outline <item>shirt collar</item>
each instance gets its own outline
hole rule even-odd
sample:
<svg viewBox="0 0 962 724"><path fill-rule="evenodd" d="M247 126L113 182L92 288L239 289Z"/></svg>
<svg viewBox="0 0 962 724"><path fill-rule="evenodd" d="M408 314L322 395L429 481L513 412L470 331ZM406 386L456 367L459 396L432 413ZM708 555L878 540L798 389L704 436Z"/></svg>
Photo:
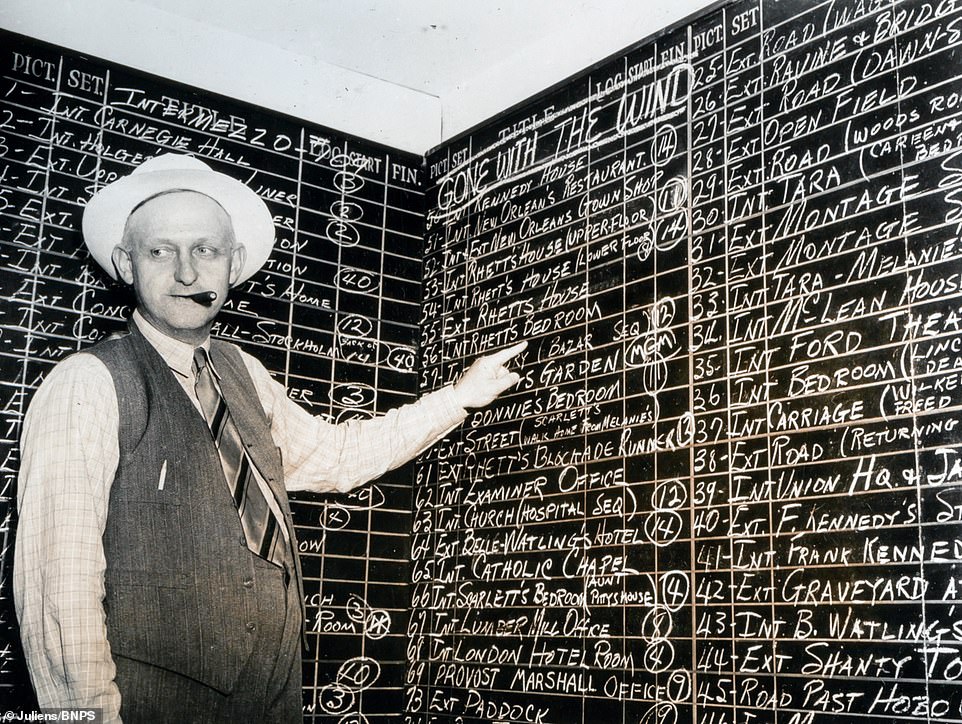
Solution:
<svg viewBox="0 0 962 724"><path fill-rule="evenodd" d="M172 338L161 332L142 316L138 309L134 309L132 318L138 329L173 371L185 378L193 379L193 346ZM210 342L208 337L201 346L209 350Z"/></svg>

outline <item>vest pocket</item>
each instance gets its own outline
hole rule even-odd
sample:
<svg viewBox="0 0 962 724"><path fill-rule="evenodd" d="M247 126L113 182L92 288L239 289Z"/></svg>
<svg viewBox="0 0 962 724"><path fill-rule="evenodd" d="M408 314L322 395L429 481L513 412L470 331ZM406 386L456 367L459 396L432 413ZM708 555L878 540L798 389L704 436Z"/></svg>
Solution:
<svg viewBox="0 0 962 724"><path fill-rule="evenodd" d="M183 574L125 570L108 572L105 583L107 593L105 603L108 637L113 654L172 671L195 680L211 688L226 694L231 692L249 652L244 646L245 638L241 631L233 632L225 631L225 619L200 605L196 585ZM225 652L223 644L226 637L230 644Z"/></svg>

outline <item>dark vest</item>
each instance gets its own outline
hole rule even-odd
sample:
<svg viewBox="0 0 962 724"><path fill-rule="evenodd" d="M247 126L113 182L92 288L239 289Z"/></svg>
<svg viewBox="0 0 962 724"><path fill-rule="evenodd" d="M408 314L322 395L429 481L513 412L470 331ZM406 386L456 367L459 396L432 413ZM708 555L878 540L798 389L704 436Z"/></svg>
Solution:
<svg viewBox="0 0 962 724"><path fill-rule="evenodd" d="M113 379L118 400L120 460L111 489L103 543L106 557L105 606L108 639L113 653L181 673L221 692L230 693L250 654L264 616L284 616L284 583L280 569L253 555L247 547L238 516L206 424L162 358L132 323L128 335L105 341L88 350L104 362ZM225 342L211 341L211 356L233 419L256 465L274 490L293 539L294 531L287 499L280 453L271 440L269 425L238 350ZM300 570L296 562L296 594L303 600Z"/></svg>

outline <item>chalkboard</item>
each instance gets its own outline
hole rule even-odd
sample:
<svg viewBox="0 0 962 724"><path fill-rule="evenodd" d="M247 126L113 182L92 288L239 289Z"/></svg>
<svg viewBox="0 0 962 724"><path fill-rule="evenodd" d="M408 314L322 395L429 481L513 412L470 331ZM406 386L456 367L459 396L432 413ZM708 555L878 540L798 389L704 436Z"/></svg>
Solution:
<svg viewBox="0 0 962 724"><path fill-rule="evenodd" d="M418 466L414 498L413 579L405 721L669 724L962 722L962 354L962 7L934 0L748 0L724 3L600 65L429 154L420 388L443 385L474 355L527 338L518 390L480 411Z"/></svg>
<svg viewBox="0 0 962 724"><path fill-rule="evenodd" d="M125 325L132 299L89 260L79 232L83 202L103 184L129 172L138 163L163 151L191 153L248 184L269 204L278 230L278 245L264 270L233 292L214 332L258 356L295 399L315 413L335 420L374 415L414 398L423 226L422 159L4 32L0 39L0 289L2 415L0 517L3 522L0 577L0 711L33 703L11 600L18 439L23 414L34 390L55 362ZM304 669L305 721L391 721L401 708L407 625L412 471L410 465L347 497L294 494L293 510L304 565L308 648Z"/></svg>

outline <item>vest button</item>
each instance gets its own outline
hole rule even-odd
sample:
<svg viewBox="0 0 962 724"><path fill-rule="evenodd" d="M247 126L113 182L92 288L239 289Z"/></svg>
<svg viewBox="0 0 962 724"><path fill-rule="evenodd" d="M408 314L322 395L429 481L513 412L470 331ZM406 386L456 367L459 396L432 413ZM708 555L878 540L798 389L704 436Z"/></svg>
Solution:
<svg viewBox="0 0 962 724"><path fill-rule="evenodd" d="M252 578L247 578L243 580L243 586L246 588L252 588L254 584L254 582Z"/></svg>
<svg viewBox="0 0 962 724"><path fill-rule="evenodd" d="M246 629L248 633L254 633L256 629L256 625L254 622L250 622L246 624Z"/></svg>
<svg viewBox="0 0 962 724"><path fill-rule="evenodd" d="M247 541L245 536L241 535L238 540L240 546L246 548L247 546Z"/></svg>

